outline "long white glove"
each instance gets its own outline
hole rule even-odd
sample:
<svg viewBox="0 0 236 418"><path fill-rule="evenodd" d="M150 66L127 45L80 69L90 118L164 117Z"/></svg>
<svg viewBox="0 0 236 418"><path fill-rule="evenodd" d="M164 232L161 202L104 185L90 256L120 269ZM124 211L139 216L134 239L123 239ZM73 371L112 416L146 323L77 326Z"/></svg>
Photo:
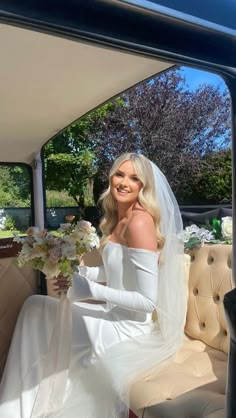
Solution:
<svg viewBox="0 0 236 418"><path fill-rule="evenodd" d="M134 268L134 272L136 281L136 288L132 291L114 289L89 280L85 277L77 273L74 273L72 282L72 286L68 291L67 296L71 302L89 299L102 300L127 309L136 311L152 313L155 308L157 301L157 290L158 286L157 282L158 278L158 254L149 251L137 249L129 249L129 258Z"/></svg>
<svg viewBox="0 0 236 418"><path fill-rule="evenodd" d="M74 268L76 273L77 273L81 276L85 277L90 280L92 281L101 282L106 282L106 274L105 269L103 265L101 265L97 267L79 266L75 266Z"/></svg>

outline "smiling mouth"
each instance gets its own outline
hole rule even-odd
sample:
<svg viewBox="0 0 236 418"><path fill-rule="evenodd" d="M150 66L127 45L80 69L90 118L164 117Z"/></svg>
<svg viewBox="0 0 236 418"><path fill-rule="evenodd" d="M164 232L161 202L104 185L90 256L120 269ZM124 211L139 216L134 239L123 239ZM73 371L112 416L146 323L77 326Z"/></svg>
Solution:
<svg viewBox="0 0 236 418"><path fill-rule="evenodd" d="M117 189L118 193L123 194L128 194L129 192L127 190L121 189Z"/></svg>

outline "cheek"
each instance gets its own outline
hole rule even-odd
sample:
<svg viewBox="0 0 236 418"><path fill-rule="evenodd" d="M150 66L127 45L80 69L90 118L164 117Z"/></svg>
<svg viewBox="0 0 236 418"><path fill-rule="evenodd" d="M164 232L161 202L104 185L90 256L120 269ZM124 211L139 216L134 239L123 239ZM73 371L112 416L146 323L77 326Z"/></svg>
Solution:
<svg viewBox="0 0 236 418"><path fill-rule="evenodd" d="M111 177L110 187L112 188L116 186L117 182L115 177L113 177L112 179Z"/></svg>
<svg viewBox="0 0 236 418"><path fill-rule="evenodd" d="M110 190L112 195L114 196L116 188L117 188L117 182L115 178L113 178L112 180L111 178L110 186Z"/></svg>
<svg viewBox="0 0 236 418"><path fill-rule="evenodd" d="M135 183L134 188L134 189L138 194L141 189L142 187L142 184L139 183Z"/></svg>

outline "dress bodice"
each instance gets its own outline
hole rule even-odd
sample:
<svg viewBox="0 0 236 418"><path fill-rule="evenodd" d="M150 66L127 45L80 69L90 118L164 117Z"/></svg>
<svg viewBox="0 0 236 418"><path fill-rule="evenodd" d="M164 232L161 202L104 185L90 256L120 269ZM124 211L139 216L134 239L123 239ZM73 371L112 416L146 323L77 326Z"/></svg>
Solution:
<svg viewBox="0 0 236 418"><path fill-rule="evenodd" d="M132 248L110 241L109 240L103 250L102 257L106 273L107 285L111 287L116 289L131 290L136 290L136 284L135 271L134 266L131 260L130 251L134 251L139 254L140 265L144 257L146 258L147 256L156 257L156 261L158 262L159 253L154 252L142 249Z"/></svg>
<svg viewBox="0 0 236 418"><path fill-rule="evenodd" d="M137 283L137 261L138 259L139 268L146 270L148 263L151 270L153 263L157 265L158 261L159 253L142 249L132 248L110 241L109 240L103 250L102 256L106 275L106 281L108 286L114 289L133 291L139 291ZM136 313L137 319L145 316L139 313ZM155 291L157 288L157 277L155 277ZM114 307L108 302L107 307L111 309ZM151 289L150 287L151 297L153 296L153 287ZM144 278L144 286L148 287L148 283L145 284L145 276ZM130 311L130 315L134 318L134 313ZM146 317L150 317L150 315L145 314ZM150 261L150 264L147 262Z"/></svg>

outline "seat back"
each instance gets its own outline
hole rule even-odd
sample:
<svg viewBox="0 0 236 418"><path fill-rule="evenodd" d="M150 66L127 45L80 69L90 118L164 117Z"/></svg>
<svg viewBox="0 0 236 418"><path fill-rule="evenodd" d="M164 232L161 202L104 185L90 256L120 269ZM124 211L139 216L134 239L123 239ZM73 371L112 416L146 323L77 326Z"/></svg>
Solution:
<svg viewBox="0 0 236 418"><path fill-rule="evenodd" d="M206 245L199 249L194 251L191 255L191 262L189 278L189 286L188 305L185 331L188 336L201 341L210 346L226 353L228 352L229 340L227 326L224 313L223 302L224 294L233 288L231 264L231 245L218 244Z"/></svg>
<svg viewBox="0 0 236 418"><path fill-rule="evenodd" d="M38 287L37 272L33 271L32 268L25 267L20 269L15 262L15 258L11 257L0 259L0 380L4 368L6 359L19 312L24 302L27 297L38 292Z"/></svg>

